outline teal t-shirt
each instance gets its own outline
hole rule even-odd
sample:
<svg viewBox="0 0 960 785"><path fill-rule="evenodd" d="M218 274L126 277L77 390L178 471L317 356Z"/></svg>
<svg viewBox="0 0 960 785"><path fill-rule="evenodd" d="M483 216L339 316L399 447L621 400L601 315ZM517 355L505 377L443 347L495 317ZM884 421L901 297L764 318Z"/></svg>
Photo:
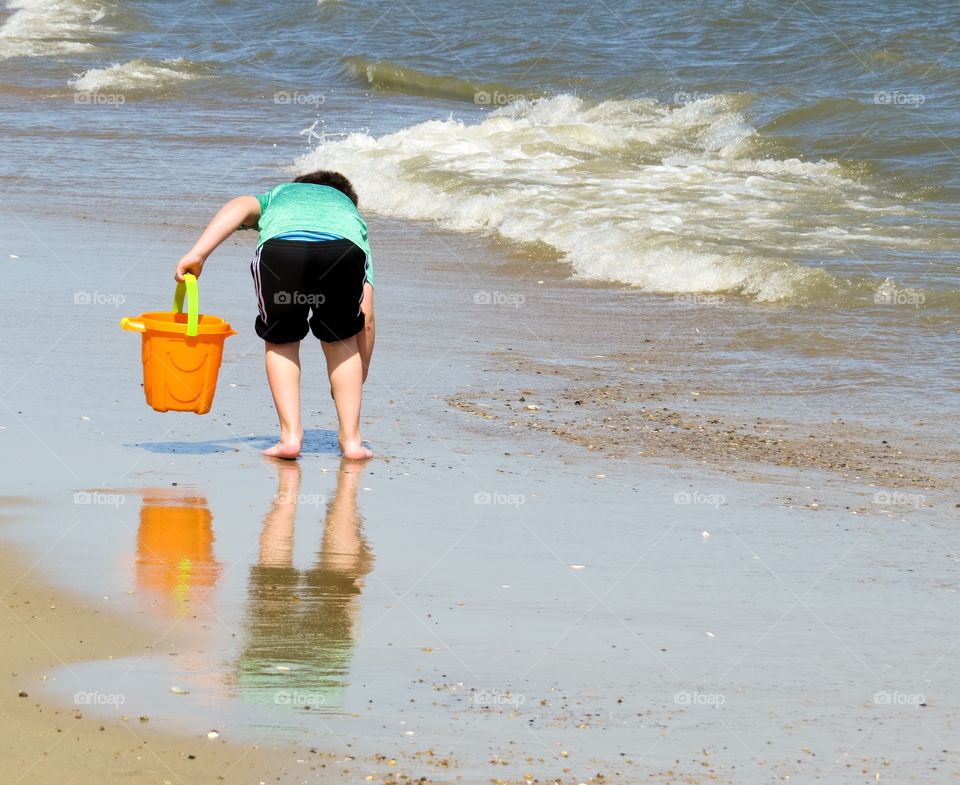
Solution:
<svg viewBox="0 0 960 785"><path fill-rule="evenodd" d="M314 232L339 236L351 241L366 253L366 280L373 285L374 277L372 254L369 247L367 226L351 199L339 190L329 186L306 183L284 183L256 197L260 205L261 214L258 224L260 245L277 236L298 231Z"/></svg>

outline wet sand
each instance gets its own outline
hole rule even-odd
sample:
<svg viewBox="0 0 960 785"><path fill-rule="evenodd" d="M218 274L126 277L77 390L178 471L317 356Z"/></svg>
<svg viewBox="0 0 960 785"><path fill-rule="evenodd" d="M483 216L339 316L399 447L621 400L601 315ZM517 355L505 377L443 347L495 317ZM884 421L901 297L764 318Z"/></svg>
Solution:
<svg viewBox="0 0 960 785"><path fill-rule="evenodd" d="M846 478L819 462L777 465L776 483L761 482L764 462L731 477L704 436L692 461L654 440L652 455L627 456L632 428L747 422L727 397L680 405L681 378L646 394L629 381L598 383L598 365L621 361L622 342L562 328L611 307L603 291L546 281L511 285L477 263L489 247L388 222L375 223L384 259L378 303L379 342L364 415L365 435L379 455L357 476L345 475L335 454L329 398L316 346L304 354L308 449L294 468L261 458L275 428L252 319L245 244L232 245L203 275L205 310L227 317L241 333L229 344L213 412L204 418L153 414L140 398L137 337L119 331L117 318L167 304L169 269L135 264L140 238L88 221L68 237L35 229L45 243L24 244L22 269L3 296L58 317L41 323L15 320L0 436L6 448L2 492L22 502L3 506L3 535L38 566L4 600L35 627L46 647L10 616L3 640L8 683L3 712L24 714L32 740L9 752L27 782L66 745L52 746L58 722L90 750L91 782L142 781L134 760L144 737L184 782L217 749L201 776L214 780L252 742L261 746L241 759L254 768L234 781L323 782L331 769L346 781L634 783L803 781L939 783L959 765L950 741L960 717L960 691L950 667L959 555L952 509L923 484L935 473L908 456L879 467L905 476L888 504L875 498L880 474ZM76 289L124 294L123 308L69 305ZM75 720L75 692L124 695L124 706L91 705ZM592 424L576 438L510 422L551 418L557 430L574 430L584 410ZM103 248L98 257L80 255L80 278L51 276L76 248ZM522 290L526 307L502 309L477 294ZM774 397L748 400L765 421L783 417ZM28 352L27 324L46 353ZM785 441L784 456L803 452Z"/></svg>
<svg viewBox="0 0 960 785"><path fill-rule="evenodd" d="M136 715L106 719L82 704L65 705L51 699L49 678L59 670L84 660L142 656L157 638L157 631L133 623L129 617L91 607L74 593L51 587L47 581L37 579L43 570L30 569L35 557L5 543L0 559L0 585L4 588L0 626L0 670L3 674L0 722L6 731L0 739L0 758L17 783L62 783L227 782L283 781L298 770L319 768L317 753L286 747L228 744L199 734L176 736L152 730L149 716ZM0 501L5 511L19 506L6 499ZM339 767L336 774L331 770L328 781L341 781ZM309 759L307 764L296 763L301 755Z"/></svg>
<svg viewBox="0 0 960 785"><path fill-rule="evenodd" d="M451 406L514 429L544 432L603 455L625 459L645 457L671 463L697 464L735 476L745 475L749 480L775 479L791 468L832 473L834 482L848 487L877 486L934 492L945 501L956 500L960 481L960 453L949 439L943 439L934 423L909 433L892 425L883 430L866 424L849 424L839 416L825 422L806 423L766 417L740 417L714 410L715 399L711 386L692 376L684 387L706 389L679 390L678 385L639 380L634 357L621 360L625 367L614 375L599 369L573 368L537 359L497 352L490 359L512 375L517 388L473 390L448 399Z"/></svg>

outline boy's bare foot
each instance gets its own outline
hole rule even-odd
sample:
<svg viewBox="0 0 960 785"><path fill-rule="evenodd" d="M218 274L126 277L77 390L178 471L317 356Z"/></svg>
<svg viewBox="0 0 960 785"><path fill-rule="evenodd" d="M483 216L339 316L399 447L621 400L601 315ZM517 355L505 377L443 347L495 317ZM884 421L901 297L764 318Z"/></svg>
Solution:
<svg viewBox="0 0 960 785"><path fill-rule="evenodd" d="M373 453L370 449L363 446L362 441L358 439L355 441L346 441L340 440L339 444L343 458L350 460L366 460L373 457Z"/></svg>
<svg viewBox="0 0 960 785"><path fill-rule="evenodd" d="M290 460L294 460L298 458L300 454L302 446L302 440L287 440L281 439L277 444L263 451L263 456L279 458Z"/></svg>

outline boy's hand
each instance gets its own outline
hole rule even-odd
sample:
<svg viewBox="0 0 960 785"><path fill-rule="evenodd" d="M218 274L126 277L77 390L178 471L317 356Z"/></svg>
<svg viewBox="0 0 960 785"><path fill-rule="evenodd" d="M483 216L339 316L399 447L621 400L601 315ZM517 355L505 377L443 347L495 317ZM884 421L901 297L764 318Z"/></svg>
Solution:
<svg viewBox="0 0 960 785"><path fill-rule="evenodd" d="M205 258L198 254L191 252L182 257L176 266L174 278L178 282L182 282L185 273L190 273L199 278L201 273Z"/></svg>

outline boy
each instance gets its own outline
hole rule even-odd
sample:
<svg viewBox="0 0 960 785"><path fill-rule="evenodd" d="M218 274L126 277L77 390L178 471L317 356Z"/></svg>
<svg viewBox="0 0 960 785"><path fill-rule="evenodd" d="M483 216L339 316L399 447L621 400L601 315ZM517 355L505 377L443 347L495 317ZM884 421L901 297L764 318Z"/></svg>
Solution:
<svg viewBox="0 0 960 785"><path fill-rule="evenodd" d="M357 210L357 196L349 180L338 172L318 171L298 177L258 196L240 196L224 204L189 252L176 265L175 280L182 281L184 272L199 276L209 254L237 229L259 228L259 244L251 267L260 311L254 328L265 343L265 368L280 422L280 441L263 453L274 458L297 459L302 448L303 434L300 413L300 378L299 343L310 331L321 340L339 421L339 445L345 459L366 460L373 455L362 443L360 432L361 389L367 375L375 338L372 259L367 237L367 226Z"/></svg>

